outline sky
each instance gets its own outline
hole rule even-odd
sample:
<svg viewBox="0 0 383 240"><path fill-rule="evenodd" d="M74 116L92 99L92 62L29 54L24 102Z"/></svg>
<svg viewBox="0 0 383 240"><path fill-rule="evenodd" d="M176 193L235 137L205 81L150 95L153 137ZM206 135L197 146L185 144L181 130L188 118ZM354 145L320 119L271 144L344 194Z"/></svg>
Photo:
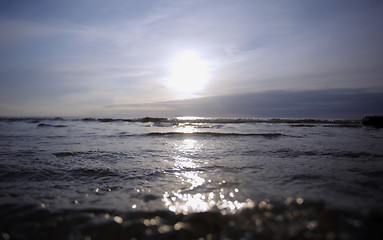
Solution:
<svg viewBox="0 0 383 240"><path fill-rule="evenodd" d="M383 114L383 1L327 0L315 1L311 0L273 1L247 0L189 0L179 1L161 0L151 1L147 0L105 1L98 0L62 1L39 0L33 1L0 0L0 116L117 116L121 117L195 115L213 116L288 117L358 117L370 114Z"/></svg>

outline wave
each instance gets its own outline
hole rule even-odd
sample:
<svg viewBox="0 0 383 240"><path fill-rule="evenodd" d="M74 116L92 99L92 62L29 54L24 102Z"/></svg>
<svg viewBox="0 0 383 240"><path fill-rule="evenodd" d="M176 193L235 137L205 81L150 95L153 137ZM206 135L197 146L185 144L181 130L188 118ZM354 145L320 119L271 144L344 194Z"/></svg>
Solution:
<svg viewBox="0 0 383 240"><path fill-rule="evenodd" d="M166 122L170 119L166 118L161 118L149 117L146 117L142 118L133 119L115 118L84 118L80 120L83 121L89 121L108 122L140 122L144 123L151 122L155 123L162 122Z"/></svg>
<svg viewBox="0 0 383 240"><path fill-rule="evenodd" d="M276 156L284 158L288 157L289 158L297 158L301 156L319 156L339 158L356 159L360 159L360 158L368 160L371 159L372 161L379 160L383 157L383 155L375 153L373 153L362 151L336 151L326 152L310 150L308 151L303 151L297 150L290 148L285 148L275 151L269 153L273 155L274 156ZM246 151L243 153L250 155L261 155L266 154L269 152L255 151Z"/></svg>
<svg viewBox="0 0 383 240"><path fill-rule="evenodd" d="M38 123L44 121L65 121L70 119L66 119L59 117L54 117L50 118L44 117L0 117L0 122L21 122Z"/></svg>
<svg viewBox="0 0 383 240"><path fill-rule="evenodd" d="M69 179L83 179L83 178L87 179L104 180L107 178L113 178L117 177L117 178L122 176L119 171L117 171L107 168L75 168L77 169L72 169L67 172L68 174Z"/></svg>
<svg viewBox="0 0 383 240"><path fill-rule="evenodd" d="M127 122L150 123L170 123L174 124L183 123L204 123L227 124L250 123L283 123L290 124L295 127L310 127L316 124L345 125L343 126L361 126L361 120L334 120L312 119L295 119L273 118L266 119L254 118L206 118L202 117L188 118L161 118L155 117L133 118L66 118L56 117L52 118L36 117L0 117L0 121L7 122L15 122L22 121L32 123L39 123L45 121L73 121L96 122L102 122L106 123L111 122Z"/></svg>
<svg viewBox="0 0 383 240"><path fill-rule="evenodd" d="M144 135L151 136L165 136L169 135L182 136L194 135L201 136L212 136L216 137L233 136L240 136L259 137L272 138L284 136L286 135L279 133L236 133L232 132L228 133L214 132L194 132L190 133L186 132L151 132Z"/></svg>
<svg viewBox="0 0 383 240"><path fill-rule="evenodd" d="M306 173L307 174L299 174L293 175L288 177L288 179L285 179L285 183L290 182L290 181L293 182L300 181L307 182L307 184L312 184L313 181L323 181L324 177L319 175Z"/></svg>
<svg viewBox="0 0 383 240"><path fill-rule="evenodd" d="M152 132L140 134L136 134L125 132L120 132L119 134L115 135L108 135L107 137L113 138L118 137L122 138L129 137L138 137L142 136L143 137L148 136L146 137L165 136L186 136L217 137L257 137L272 138L276 138L285 136L289 136L288 135L280 133L243 133L231 132L227 133L221 132Z"/></svg>
<svg viewBox="0 0 383 240"><path fill-rule="evenodd" d="M182 123L201 123L224 124L252 123L280 123L295 124L292 126L297 126L310 127L315 125L311 124L333 124L337 125L341 124L345 126L357 126L361 125L361 120L334 120L312 119L292 119L274 118L268 119L246 118L205 118L201 117L189 118L165 118L147 117L142 118L129 119L119 118L84 118L80 121L87 121L110 122L114 122L118 121L127 122L157 123L171 123L175 124Z"/></svg>
<svg viewBox="0 0 383 240"><path fill-rule="evenodd" d="M81 155L84 153L82 152L56 152L58 153L53 153L54 156L59 157L65 157L74 156Z"/></svg>
<svg viewBox="0 0 383 240"><path fill-rule="evenodd" d="M49 124L41 123L36 126L41 127L68 127L65 125L61 125Z"/></svg>
<svg viewBox="0 0 383 240"><path fill-rule="evenodd" d="M3 182L10 182L29 181L27 182L33 181L37 181L39 182L53 179L57 179L62 180L65 175L65 173L51 169L30 169L22 167L17 167L9 168L2 166L2 170L0 170L0 181Z"/></svg>
<svg viewBox="0 0 383 240"><path fill-rule="evenodd" d="M35 168L31 169L20 166L10 167L1 165L0 174L0 182L18 182L22 181L31 182L39 182L43 184L42 182L60 181L64 183L76 181L84 182L103 183L108 181L115 182L117 178L119 180L145 179L150 180L154 177L160 176L165 171L157 171L142 169L138 171L134 169L125 170L123 169L113 169L106 167L94 167L90 168L80 167L72 167L68 169L63 168L61 169L46 167Z"/></svg>

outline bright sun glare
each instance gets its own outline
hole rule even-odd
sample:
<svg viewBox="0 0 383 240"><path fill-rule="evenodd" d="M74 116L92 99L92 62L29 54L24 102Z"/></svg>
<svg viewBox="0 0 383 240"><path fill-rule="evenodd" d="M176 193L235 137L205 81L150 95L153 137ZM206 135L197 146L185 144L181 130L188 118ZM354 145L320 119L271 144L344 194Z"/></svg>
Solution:
<svg viewBox="0 0 383 240"><path fill-rule="evenodd" d="M168 87L172 89L176 95L182 98L192 97L195 94L204 89L209 79L208 62L199 56L198 52L190 51L184 51L176 54L171 60L169 68L170 72L170 76L168 77L167 82Z"/></svg>

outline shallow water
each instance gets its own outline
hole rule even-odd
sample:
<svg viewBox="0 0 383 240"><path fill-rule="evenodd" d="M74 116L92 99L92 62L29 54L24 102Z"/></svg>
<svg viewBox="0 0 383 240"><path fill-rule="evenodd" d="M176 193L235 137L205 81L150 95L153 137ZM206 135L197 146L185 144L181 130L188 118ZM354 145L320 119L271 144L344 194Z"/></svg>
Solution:
<svg viewBox="0 0 383 240"><path fill-rule="evenodd" d="M311 213L314 222L308 227L310 220L304 217L296 222L298 227L302 225L309 232L329 221L324 219L323 211L336 218L342 216L353 216L359 227L343 230L347 233L372 231L365 229L363 223L372 221L371 213L381 221L383 205L383 129L362 126L358 121L232 119L187 118L169 119L148 118L140 119L94 119L2 118L0 122L0 179L0 208L3 215L3 238L13 237L28 239L28 232L34 229L47 231L47 237L52 229L45 226L46 222L59 222L64 216L66 229L62 239L101 238L102 233L95 230L101 224L108 231L104 224L111 222L122 225L143 224L145 230L137 235L119 235L145 239L156 239L163 233L175 232L174 239L182 228L176 229L177 222L189 225L193 232L190 239L210 236L219 239L218 232L205 232L199 236L197 227L183 218L190 216L197 217L199 212L209 219L217 217L223 221L221 227L227 224L227 218L235 218L234 225L247 219L246 211L254 220L249 229L239 231L241 236L250 239L261 233L254 230L258 228L254 216L270 211L273 218L287 218L287 212L297 210ZM324 237L347 239L357 235L349 234L340 235L336 228L321 235L307 235L306 238ZM81 222L94 229L86 235L83 227L78 235L75 222ZM145 224L146 215L152 217L166 215L163 219ZM278 238L278 231L263 227L276 234L274 239ZM147 233L148 229L157 234L153 238ZM33 222L36 227L24 227ZM45 238L37 233L36 238ZM205 214L219 214L212 217ZM291 226L287 222L281 226ZM283 238L298 236L293 234Z"/></svg>

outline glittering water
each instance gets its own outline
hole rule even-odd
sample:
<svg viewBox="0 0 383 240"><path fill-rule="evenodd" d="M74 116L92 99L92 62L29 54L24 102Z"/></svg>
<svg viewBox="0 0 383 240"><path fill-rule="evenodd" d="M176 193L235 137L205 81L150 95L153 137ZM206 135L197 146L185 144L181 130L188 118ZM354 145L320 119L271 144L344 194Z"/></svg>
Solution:
<svg viewBox="0 0 383 240"><path fill-rule="evenodd" d="M2 118L0 124L0 209L12 207L21 215L27 206L34 211L42 209L51 213L66 211L86 212L90 210L102 213L105 219L111 219L120 225L125 221L117 213L140 213L142 218L149 212L167 211L185 215L200 212L217 212L223 216L229 214L238 214L245 209L259 209L272 210L273 204L290 205L321 204L331 210L367 214L383 208L383 130L364 126L357 121L224 119L189 118L167 119L150 118L138 119L48 119L22 118L18 119ZM145 226L157 225L159 229L166 230L168 225L160 225L154 220L153 224L142 222ZM4 232L13 230L16 224L11 224Z"/></svg>

